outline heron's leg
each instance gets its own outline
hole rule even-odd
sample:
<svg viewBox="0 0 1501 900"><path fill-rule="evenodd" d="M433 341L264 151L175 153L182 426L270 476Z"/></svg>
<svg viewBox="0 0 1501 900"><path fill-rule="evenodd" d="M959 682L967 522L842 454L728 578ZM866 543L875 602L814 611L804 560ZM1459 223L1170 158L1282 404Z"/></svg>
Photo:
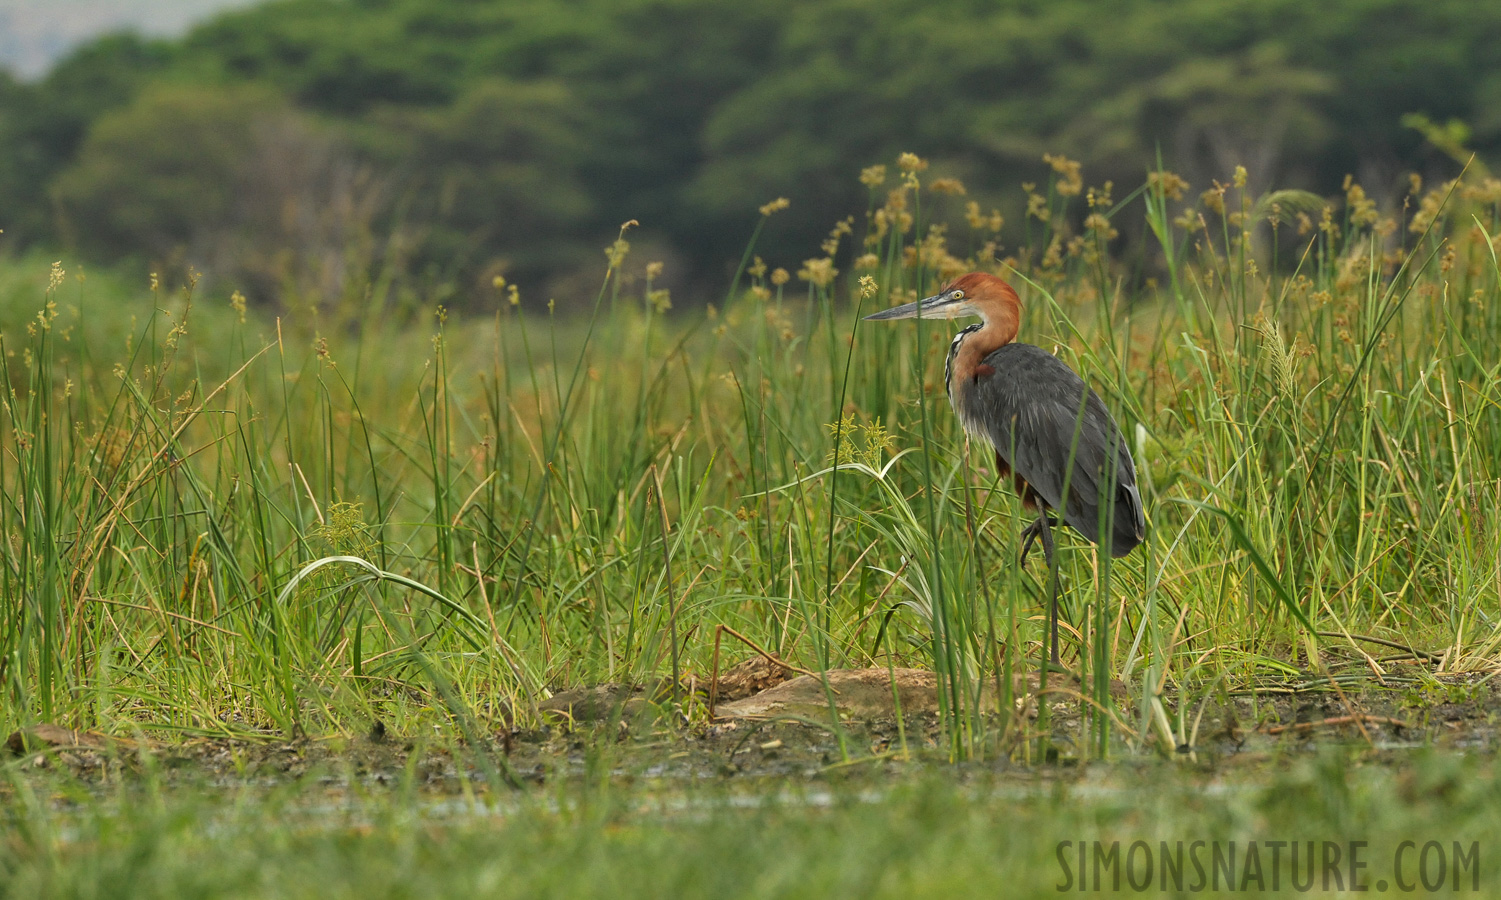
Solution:
<svg viewBox="0 0 1501 900"><path fill-rule="evenodd" d="M1059 606L1058 602L1059 574L1056 564L1054 542L1050 526L1054 524L1044 511L1039 517L1036 524L1037 530L1049 569L1050 593L1049 638L1051 662L1056 666L1059 662Z"/></svg>
<svg viewBox="0 0 1501 900"><path fill-rule="evenodd" d="M1025 569L1026 561L1033 544L1038 538L1042 530L1042 523L1040 519L1031 523L1021 532L1022 544L1021 551L1019 555L1019 565ZM1049 518L1048 525L1058 525L1058 519Z"/></svg>

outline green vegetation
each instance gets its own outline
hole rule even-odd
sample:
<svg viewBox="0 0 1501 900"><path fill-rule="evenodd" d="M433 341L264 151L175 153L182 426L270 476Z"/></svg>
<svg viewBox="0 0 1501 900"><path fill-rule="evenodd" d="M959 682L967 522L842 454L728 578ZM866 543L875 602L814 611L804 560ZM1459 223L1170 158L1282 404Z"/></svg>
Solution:
<svg viewBox="0 0 1501 900"><path fill-rule="evenodd" d="M796 280L754 257L724 305L681 316L624 237L609 249L610 271L586 319L528 313L512 286L493 285L486 313L309 306L272 323L233 301L155 286L152 292L26 260L5 269L6 353L0 517L5 605L0 631L0 727L45 720L124 733L139 727L218 735L362 733L373 719L479 746L492 729L531 721L548 687L710 675L721 624L805 668L920 665L940 674L945 752L955 758L1029 757L1047 726L1011 713L1012 676L1034 667L1040 639L1041 571L1014 566L1023 513L982 452L969 452L942 397L941 374L950 328L920 319L910 328L858 326L857 315L915 297L960 270L996 267L1023 289L1023 337L1055 350L1099 388L1134 444L1152 533L1143 549L1109 566L1072 534L1064 540L1065 658L1090 701L1073 742L1079 755L1195 744L1202 701L1271 686L1410 684L1419 655L1438 675L1491 670L1498 656L1501 460L1497 295L1501 186L1482 172L1414 195L1411 217L1383 218L1354 183L1341 214L1295 191L1254 198L1237 172L1226 189L1188 200L1176 175L1161 172L1119 204L1065 158L1028 219L1037 243L1003 263L992 262L994 225L911 154L866 174L872 205L861 228L842 221ZM1166 278L1131 297L1106 252L1115 222L1142 215L1162 241ZM1076 205L1089 207L1083 234L1063 232ZM681 714L702 722L702 699L683 695ZM835 259L857 254L853 274L836 278ZM767 204L761 227L775 229L780 204ZM1111 679L1127 683L1131 700L1113 698Z"/></svg>
<svg viewBox="0 0 1501 900"><path fill-rule="evenodd" d="M1348 887L1350 842L1365 842L1357 883L1368 889L1434 886L1464 894L1491 890L1496 874L1492 853L1501 831L1494 763L1423 753L1401 774L1340 753L1293 761L1261 784L1206 779L1150 767L1112 776L1020 784L973 771L962 786L947 778L884 772L882 778L831 778L828 783L778 784L776 792L746 794L720 787L651 784L586 790L545 789L509 797L414 801L404 791L343 784L335 771L310 805L307 790L245 786L228 791L183 788L110 789L101 796L51 784L70 802L62 807L47 805L38 792L19 801L14 836L0 847L0 897L382 897L391 896L594 897L724 896L729 897L861 897L1048 896L1078 890L1081 871L1090 890L1146 886L1145 853L1127 863L1134 840L1160 859L1162 846L1217 841L1222 854L1235 844L1234 869L1214 869L1209 847L1201 849L1201 870L1186 862L1177 881L1154 865L1148 896L1164 883L1209 896ZM1102 841L1102 865L1076 864L1080 841ZM1285 843L1275 876L1268 841L1301 842L1296 871ZM1325 841L1339 844L1335 874L1323 882ZM1259 870L1246 861L1252 841L1258 842ZM1318 848L1311 871L1306 841ZM1421 853L1434 841L1425 871Z"/></svg>
<svg viewBox="0 0 1501 900"><path fill-rule="evenodd" d="M498 271L523 284L535 300L587 306L580 282L621 220L640 219L638 241L669 261L674 287L720 285L743 240L747 210L776 195L798 199L764 247L768 260L798 259L833 219L863 199L848 170L911 150L934 158L1010 222L1003 243L1023 244L1021 181L1043 182L1045 150L1080 158L1101 183L1133 184L1161 158L1200 188L1242 163L1255 190L1294 186L1330 195L1353 173L1387 212L1400 208L1408 172L1450 178L1459 166L1402 123L1410 113L1452 126L1485 158L1501 148L1501 8L1468 0L1189 0L1113 3L1105 13L1095 0L894 3L869 0L602 0L457 3L428 0L285 0L222 16L173 43L113 37L79 50L39 84L0 83L0 222L9 244L76 247L94 262L141 256L165 273L193 265L261 302L315 294L325 302L367 296L372 284L409 285L418 297L468 305ZM1130 227L1121 241L1139 244L1147 235Z"/></svg>
<svg viewBox="0 0 1501 900"><path fill-rule="evenodd" d="M1499 13L1461 2L1125 3L1114 18L1083 1L1007 5L652 1L479 4L294 0L221 18L171 45L114 37L82 50L41 83L0 86L0 697L0 735L45 723L94 731L92 748L0 760L0 895L620 893L886 895L1056 892L1058 840L1370 840L1373 871L1404 840L1490 844L1497 830L1494 761L1416 752L1387 771L1374 728L1429 742L1456 708L1483 710L1501 657L1501 185L1490 173ZM1011 279L1023 299L1022 339L1054 351L1095 386L1122 425L1138 464L1150 536L1129 558L1109 561L1070 531L1060 539L1065 672L1045 672L1055 703L1035 703L1047 588L1041 565L1015 565L1026 514L983 448L969 446L942 396L951 323L862 324L859 318L978 268ZM848 721L793 757L818 780L704 779L761 732L711 727L705 683L749 653L744 640L802 669L916 667L936 673L938 717L899 717L878 740ZM669 686L656 713L574 730L542 725L549 692L604 683ZM1348 721L1366 743L1300 758L1278 740ZM266 760L281 742L322 762L283 782ZM1188 767L1245 740L1246 778ZM163 770L197 745L225 757L184 775ZM1293 725L1292 693L1334 714Z"/></svg>

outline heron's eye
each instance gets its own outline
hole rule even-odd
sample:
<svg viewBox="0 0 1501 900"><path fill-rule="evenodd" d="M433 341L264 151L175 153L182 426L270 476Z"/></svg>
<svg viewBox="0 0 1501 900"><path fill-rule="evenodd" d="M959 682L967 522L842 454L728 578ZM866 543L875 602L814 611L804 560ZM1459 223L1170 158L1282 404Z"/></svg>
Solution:
<svg viewBox="0 0 1501 900"><path fill-rule="evenodd" d="M964 292L961 290L956 290L951 293L951 300L962 300L964 297Z"/></svg>

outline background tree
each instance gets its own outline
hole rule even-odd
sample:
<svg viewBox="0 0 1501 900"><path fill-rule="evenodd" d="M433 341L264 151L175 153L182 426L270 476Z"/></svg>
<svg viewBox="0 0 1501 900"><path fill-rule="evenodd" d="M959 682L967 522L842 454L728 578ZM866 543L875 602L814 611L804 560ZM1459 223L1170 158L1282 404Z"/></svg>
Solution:
<svg viewBox="0 0 1501 900"><path fill-rule="evenodd" d="M1002 209L1014 230L1023 224L1021 183L1045 179L1044 152L1081 159L1092 182L1134 183L1161 158L1201 190L1239 164L1250 169L1253 190L1296 186L1332 196L1352 173L1381 204L1399 204L1410 172L1447 178L1457 165L1402 122L1409 113L1466 124L1472 147L1488 158L1501 152L1501 5L1459 0L1010 0L1001 4L966 0L512 0L502 3L425 0L280 0L220 17L172 44L112 37L80 50L39 84L0 83L0 219L8 245L73 242L99 258L196 254L228 221L251 246L269 248L287 235L280 215L224 212L224 185L283 177L246 159L301 159L279 188L301 205L322 261L258 268L263 280L325 291L380 278L418 278L464 293L501 268L544 289L599 263L599 251L626 218L643 222L639 236L685 262L688 277L721 283L762 203L781 195L796 199L761 245L767 257L795 264L835 221L866 204L858 170L911 149L965 182L973 200ZM233 149L209 122L214 91L226 90L225 110L254 96L284 98L253 113L279 127L222 123L247 142ZM181 142L206 140L201 161L150 138L144 117L152 115ZM201 93L174 124L159 92L175 84ZM369 231L356 250L336 254L327 243ZM86 234L78 215L86 207L100 223L99 234ZM202 198L202 210L166 208ZM266 150L267 133L279 134L280 150ZM314 215L319 204L345 212ZM178 190L195 177L203 190Z"/></svg>

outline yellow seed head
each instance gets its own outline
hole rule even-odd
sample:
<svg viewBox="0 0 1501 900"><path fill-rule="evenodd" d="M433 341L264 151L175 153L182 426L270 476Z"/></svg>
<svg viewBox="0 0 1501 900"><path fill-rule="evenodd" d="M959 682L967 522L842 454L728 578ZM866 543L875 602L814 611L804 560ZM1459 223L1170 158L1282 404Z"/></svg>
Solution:
<svg viewBox="0 0 1501 900"><path fill-rule="evenodd" d="M1080 161L1071 160L1062 155L1045 154L1043 158L1059 176L1055 188L1060 196L1075 196L1082 192L1083 186Z"/></svg>
<svg viewBox="0 0 1501 900"><path fill-rule="evenodd" d="M982 213L977 201L969 201L966 207L965 217L970 227L975 230L987 229L998 233L1005 221L997 209L993 208L988 215Z"/></svg>
<svg viewBox="0 0 1501 900"><path fill-rule="evenodd" d="M1226 187L1216 181L1213 188L1201 193L1201 202L1206 209L1212 212L1223 216L1225 212L1224 197Z"/></svg>
<svg viewBox="0 0 1501 900"><path fill-rule="evenodd" d="M826 288L838 274L838 270L834 268L832 258L822 258L805 260L803 266L798 273L799 278L819 288Z"/></svg>
<svg viewBox="0 0 1501 900"><path fill-rule="evenodd" d="M1347 175L1345 181L1346 200L1350 223L1358 227L1374 224L1379 217L1374 200L1368 198L1363 188Z"/></svg>
<svg viewBox="0 0 1501 900"><path fill-rule="evenodd" d="M1047 205L1047 199L1041 195L1033 192L1028 194L1028 204L1026 214L1029 217L1035 218L1042 222L1049 222L1051 212Z"/></svg>
<svg viewBox="0 0 1501 900"><path fill-rule="evenodd" d="M985 218L981 213L978 201L969 201L966 206L966 220L971 228L975 230L982 228L985 223Z"/></svg>
<svg viewBox="0 0 1501 900"><path fill-rule="evenodd" d="M1107 216L1097 212L1089 215L1085 220L1084 225L1087 231L1091 232L1099 238L1105 240L1111 240L1118 236L1118 231L1112 226Z"/></svg>
<svg viewBox="0 0 1501 900"><path fill-rule="evenodd" d="M924 160L914 153L904 152L898 158L898 166L903 172L912 173L923 171L927 169L929 165L928 161Z"/></svg>
<svg viewBox="0 0 1501 900"><path fill-rule="evenodd" d="M1173 200L1180 200L1191 185L1180 176L1171 172L1153 172L1148 175L1148 186L1159 191L1167 198Z"/></svg>
<svg viewBox="0 0 1501 900"><path fill-rule="evenodd" d="M610 269L618 269L630 251L630 244L622 237L616 240L611 246L605 248L604 252L607 257Z"/></svg>
<svg viewBox="0 0 1501 900"><path fill-rule="evenodd" d="M760 213L763 217L767 217L790 206L790 200L785 197L778 197L777 199L765 204L760 207Z"/></svg>

